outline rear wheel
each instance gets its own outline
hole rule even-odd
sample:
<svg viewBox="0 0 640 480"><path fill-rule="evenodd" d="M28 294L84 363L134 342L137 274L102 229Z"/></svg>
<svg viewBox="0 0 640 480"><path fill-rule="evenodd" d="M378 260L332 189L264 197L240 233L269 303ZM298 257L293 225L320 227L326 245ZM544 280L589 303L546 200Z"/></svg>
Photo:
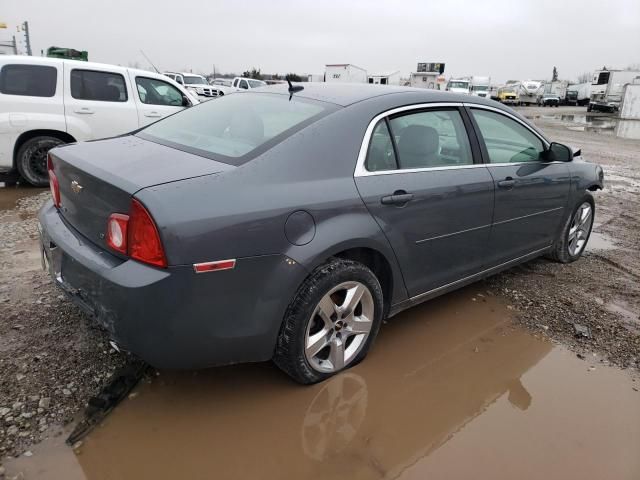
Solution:
<svg viewBox="0 0 640 480"><path fill-rule="evenodd" d="M578 203L566 220L565 225L559 237L553 247L549 255L550 258L560 263L570 263L578 259L583 253L589 239L593 225L595 209L592 194L586 193Z"/></svg>
<svg viewBox="0 0 640 480"><path fill-rule="evenodd" d="M49 150L64 143L61 139L50 136L38 136L28 140L22 145L18 151L16 160L17 168L21 176L30 184L39 187L48 186L47 155Z"/></svg>
<svg viewBox="0 0 640 480"><path fill-rule="evenodd" d="M379 280L366 266L353 261L335 259L315 270L301 286L287 309L274 354L274 362L297 382L304 384L316 383L358 363L365 357L377 334L382 319L383 305L383 296Z"/></svg>

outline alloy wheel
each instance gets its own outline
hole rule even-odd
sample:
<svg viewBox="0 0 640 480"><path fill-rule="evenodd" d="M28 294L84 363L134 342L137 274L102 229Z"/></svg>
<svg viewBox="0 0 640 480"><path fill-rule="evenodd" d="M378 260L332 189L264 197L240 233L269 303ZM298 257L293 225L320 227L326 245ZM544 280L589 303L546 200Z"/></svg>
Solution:
<svg viewBox="0 0 640 480"><path fill-rule="evenodd" d="M374 302L372 294L364 284L356 281L348 281L340 284L325 294L315 308L307 325L305 337L305 357L311 367L317 371L325 373L332 373L341 370L350 364L355 359L366 343L373 325L374 313Z"/></svg>
<svg viewBox="0 0 640 480"><path fill-rule="evenodd" d="M593 221L593 210L591 204L588 202L584 202L579 207L573 217L568 236L568 250L570 255L575 257L581 253L584 248L590 233Z"/></svg>

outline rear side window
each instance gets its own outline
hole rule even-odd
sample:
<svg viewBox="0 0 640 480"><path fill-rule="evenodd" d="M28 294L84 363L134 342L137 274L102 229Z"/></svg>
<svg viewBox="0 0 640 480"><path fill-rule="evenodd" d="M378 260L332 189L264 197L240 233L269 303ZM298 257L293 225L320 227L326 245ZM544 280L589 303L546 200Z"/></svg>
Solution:
<svg viewBox="0 0 640 480"><path fill-rule="evenodd" d="M399 167L403 169L426 168L448 166L469 165L474 163L465 127L459 111L455 109L449 110L430 110L402 115L391 118L390 127L396 141Z"/></svg>
<svg viewBox="0 0 640 480"><path fill-rule="evenodd" d="M51 66L31 65L14 64L12 65L4 65L0 71L0 90L1 94L42 97L53 97L56 91L57 73L57 69Z"/></svg>
<svg viewBox="0 0 640 480"><path fill-rule="evenodd" d="M285 95L247 93L222 96L214 101L205 102L159 121L142 130L138 135L143 138L209 158L234 165L238 165L269 148L298 130L338 108L330 104L310 100L294 96L291 100Z"/></svg>
<svg viewBox="0 0 640 480"><path fill-rule="evenodd" d="M71 80L70 84L72 97L76 99L113 102L126 102L128 98L124 77L116 73L74 69L71 72Z"/></svg>

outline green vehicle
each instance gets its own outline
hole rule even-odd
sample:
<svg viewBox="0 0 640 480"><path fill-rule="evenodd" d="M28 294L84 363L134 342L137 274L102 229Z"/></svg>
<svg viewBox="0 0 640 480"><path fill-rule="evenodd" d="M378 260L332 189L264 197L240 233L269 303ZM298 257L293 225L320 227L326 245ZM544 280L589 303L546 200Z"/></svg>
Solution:
<svg viewBox="0 0 640 480"><path fill-rule="evenodd" d="M59 47L52 46L47 49L47 57L48 57L75 60L88 61L88 51L79 51L71 48L67 48Z"/></svg>

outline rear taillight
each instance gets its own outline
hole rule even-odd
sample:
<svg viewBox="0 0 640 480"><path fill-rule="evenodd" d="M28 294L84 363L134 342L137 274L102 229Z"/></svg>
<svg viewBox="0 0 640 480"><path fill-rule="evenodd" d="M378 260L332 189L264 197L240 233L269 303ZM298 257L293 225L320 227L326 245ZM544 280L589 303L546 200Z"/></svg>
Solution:
<svg viewBox="0 0 640 480"><path fill-rule="evenodd" d="M160 267L168 267L164 251L156 225L146 208L137 199L132 199L130 207L129 215L115 213L110 215L107 224L107 231L106 240L109 247L118 252L127 255L131 258L145 263Z"/></svg>
<svg viewBox="0 0 640 480"><path fill-rule="evenodd" d="M156 225L151 216L144 206L137 199L132 199L128 229L128 253L131 258L160 267L167 267L164 251Z"/></svg>
<svg viewBox="0 0 640 480"><path fill-rule="evenodd" d="M54 171L54 167L51 155L49 153L47 156L47 167L49 178L49 183L53 201L54 206L58 208L60 207L60 196L59 183L56 175Z"/></svg>

